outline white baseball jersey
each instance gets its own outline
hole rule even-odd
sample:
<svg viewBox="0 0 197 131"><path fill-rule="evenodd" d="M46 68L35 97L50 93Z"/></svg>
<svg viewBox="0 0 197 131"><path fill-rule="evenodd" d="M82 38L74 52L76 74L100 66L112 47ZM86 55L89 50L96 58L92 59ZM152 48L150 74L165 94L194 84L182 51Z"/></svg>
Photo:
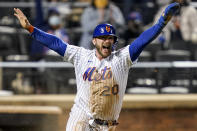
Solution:
<svg viewBox="0 0 197 131"><path fill-rule="evenodd" d="M125 93L128 75L129 70L132 65L132 62L130 58L129 50L129 46L114 52L113 51L111 55L104 59L100 60L96 57L96 50L89 50L79 47L71 45L67 45L67 48L64 57L64 61L70 62L74 65L77 84L77 94L75 100L75 105L79 109L84 111L88 116L96 119L109 120L117 120L122 106L123 97ZM73 108L71 112L76 112Z"/></svg>

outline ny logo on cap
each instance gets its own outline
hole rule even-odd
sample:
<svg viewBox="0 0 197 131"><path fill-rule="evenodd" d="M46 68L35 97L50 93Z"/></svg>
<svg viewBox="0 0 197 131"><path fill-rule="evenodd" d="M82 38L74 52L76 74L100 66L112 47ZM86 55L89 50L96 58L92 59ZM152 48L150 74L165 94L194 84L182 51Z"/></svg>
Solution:
<svg viewBox="0 0 197 131"><path fill-rule="evenodd" d="M110 26L106 26L106 31L109 32L110 30Z"/></svg>

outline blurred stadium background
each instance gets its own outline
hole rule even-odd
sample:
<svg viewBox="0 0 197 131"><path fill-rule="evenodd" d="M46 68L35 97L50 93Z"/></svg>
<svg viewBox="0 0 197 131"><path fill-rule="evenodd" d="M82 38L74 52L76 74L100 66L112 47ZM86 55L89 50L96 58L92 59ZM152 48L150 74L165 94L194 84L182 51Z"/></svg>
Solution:
<svg viewBox="0 0 197 131"><path fill-rule="evenodd" d="M13 14L13 8L17 7L23 10L32 23L35 22L35 0L0 0L0 131L64 131L71 106L72 106L76 90L76 81L73 66L68 63L62 62L62 58L58 56L46 55L36 59L32 56L30 51L32 39L26 31L22 29ZM123 105L123 109L120 115L120 124L117 130L120 131L130 130L135 131L197 131L197 121L197 61L196 44L194 44L178 40L172 44L174 46L169 50L163 50L163 45L155 42L151 43L142 53L136 65L130 70L125 98ZM64 27L69 35L70 42L76 45L79 43L82 30L80 23L80 18L84 9L90 5L91 0L60 0L54 1L46 0L42 0L44 12L47 12L47 9L54 6L59 8L60 12L63 12ZM142 2L135 2L136 8L148 8L151 12L143 12L144 28L150 26L158 9L158 0L146 0L146 4ZM124 13L124 3L120 0L112 0ZM197 1L193 0L190 4L197 9ZM120 36L120 45L126 41ZM125 24L125 29L128 27ZM124 33L124 30L119 31Z"/></svg>

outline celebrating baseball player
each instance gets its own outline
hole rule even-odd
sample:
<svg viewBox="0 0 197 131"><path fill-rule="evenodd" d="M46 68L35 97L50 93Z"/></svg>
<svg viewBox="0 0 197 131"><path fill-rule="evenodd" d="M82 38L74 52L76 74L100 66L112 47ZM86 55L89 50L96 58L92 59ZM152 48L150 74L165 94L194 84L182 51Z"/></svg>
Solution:
<svg viewBox="0 0 197 131"><path fill-rule="evenodd" d="M30 32L31 36L35 39L39 41L49 48L55 51L64 58L64 61L72 63L74 66L76 76L77 84L77 92L75 100L75 104L73 105L67 125L66 130L69 131L114 131L118 124L118 120L121 109L126 87L128 75L129 70L136 61L138 57L147 44L148 44L157 37L176 11L179 9L180 5L179 3L172 3L166 8L156 24L147 30L142 33L136 40L129 45L123 48L116 51L115 48L118 42L118 38L116 35L115 30L113 26L109 24L99 24L95 29L93 33L93 37L92 42L96 49L88 50L81 47L74 46L64 42L60 39L55 36L42 31L37 28L32 26L26 17L20 9L16 8L14 9L15 13L14 14L20 22L21 26Z"/></svg>

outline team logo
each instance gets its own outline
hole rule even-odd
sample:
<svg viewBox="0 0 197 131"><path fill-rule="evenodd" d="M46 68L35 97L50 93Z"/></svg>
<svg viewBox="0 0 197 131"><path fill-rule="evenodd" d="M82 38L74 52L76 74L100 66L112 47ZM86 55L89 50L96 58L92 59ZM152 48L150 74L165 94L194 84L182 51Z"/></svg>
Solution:
<svg viewBox="0 0 197 131"><path fill-rule="evenodd" d="M110 32L110 26L106 26L106 31L109 32Z"/></svg>
<svg viewBox="0 0 197 131"><path fill-rule="evenodd" d="M104 33L104 29L102 27L100 30L101 33Z"/></svg>
<svg viewBox="0 0 197 131"><path fill-rule="evenodd" d="M112 77L112 73L111 68L106 66L106 67L103 68L105 69L102 69L101 73L99 73L95 70L97 70L96 67L89 67L85 72L83 75L83 80L86 81L86 80L91 81L99 81L109 79L113 78Z"/></svg>

